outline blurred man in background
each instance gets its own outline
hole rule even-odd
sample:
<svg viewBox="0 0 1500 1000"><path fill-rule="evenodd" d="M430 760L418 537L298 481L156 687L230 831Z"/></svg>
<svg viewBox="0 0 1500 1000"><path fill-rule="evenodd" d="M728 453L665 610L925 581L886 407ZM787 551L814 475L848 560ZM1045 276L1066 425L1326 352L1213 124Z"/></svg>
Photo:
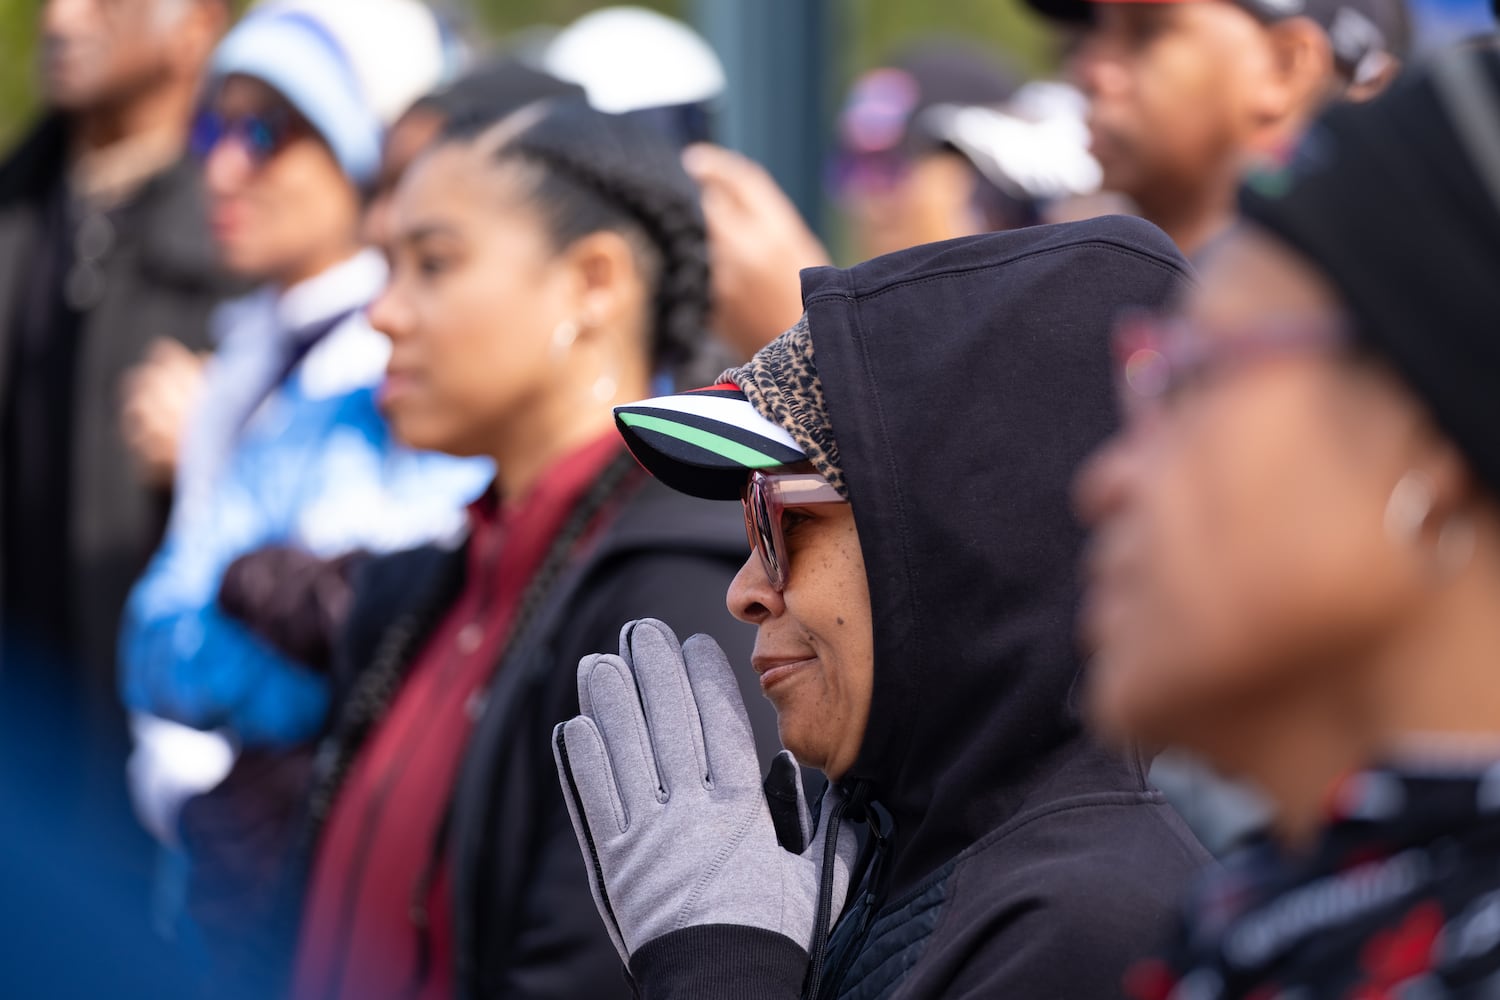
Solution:
<svg viewBox="0 0 1500 1000"><path fill-rule="evenodd" d="M40 7L43 88L49 110L0 169L0 454L0 631L4 648L0 702L8 711L48 709L46 772L50 793L60 802L123 802L124 720L113 692L113 647L118 618L131 582L144 565L164 526L170 480L145 476L122 446L117 403L121 375L160 338L156 351L181 368L194 369L191 351L206 345L208 312L229 288L211 261L198 170L184 156L201 70L230 13L224 0L51 0Z"/></svg>
<svg viewBox="0 0 1500 1000"><path fill-rule="evenodd" d="M1165 229L1190 257L1226 228L1232 214L1234 190L1247 168L1280 158L1313 117L1332 99L1362 100L1378 93L1395 75L1408 44L1408 19L1403 0L1171 0L1145 3L1110 0L1028 0L1040 13L1083 26L1073 70L1090 100L1091 149L1103 168L1104 188L1129 196L1145 217Z"/></svg>
<svg viewBox="0 0 1500 1000"><path fill-rule="evenodd" d="M125 720L114 691L114 642L124 597L161 535L169 504L170 476L150 475L126 451L118 418L121 376L149 352L164 359L163 416L191 393L212 307L231 290L210 253L199 172L184 154L202 67L231 15L228 0L51 0L37 5L45 113L0 166L0 650L0 794L17 816L0 845L7 905L1 921L8 996L141 995L163 995L144 919L151 846L130 821L123 773L127 742ZM79 939L90 941L88 963L71 960ZM92 903L85 917L76 902L86 891Z"/></svg>

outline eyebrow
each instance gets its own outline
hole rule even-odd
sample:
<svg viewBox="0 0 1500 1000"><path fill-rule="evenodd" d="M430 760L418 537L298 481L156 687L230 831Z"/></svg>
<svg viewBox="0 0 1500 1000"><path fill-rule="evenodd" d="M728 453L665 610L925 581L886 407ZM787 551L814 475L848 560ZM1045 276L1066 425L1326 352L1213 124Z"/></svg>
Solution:
<svg viewBox="0 0 1500 1000"><path fill-rule="evenodd" d="M402 237L402 242L413 243L432 238L440 237L457 239L462 235L457 228L445 222L430 222L417 225L406 232Z"/></svg>

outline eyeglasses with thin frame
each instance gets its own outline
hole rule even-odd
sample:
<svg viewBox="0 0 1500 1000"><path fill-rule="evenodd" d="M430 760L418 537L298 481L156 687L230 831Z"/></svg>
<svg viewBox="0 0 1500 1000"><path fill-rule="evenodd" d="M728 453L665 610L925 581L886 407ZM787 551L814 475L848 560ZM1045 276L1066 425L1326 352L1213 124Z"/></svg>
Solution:
<svg viewBox="0 0 1500 1000"><path fill-rule="evenodd" d="M751 473L742 492L747 537L752 548L759 556L768 579L778 593L785 590L789 569L782 516L790 509L847 502L823 476L815 473L798 473L776 474L757 471Z"/></svg>
<svg viewBox="0 0 1500 1000"><path fill-rule="evenodd" d="M1189 386L1200 383L1218 373L1273 358L1337 350L1350 342L1350 328L1346 319L1330 317L1303 317L1259 325L1242 330L1208 333L1183 318L1139 313L1125 317L1115 328L1113 342L1117 384L1127 414L1133 415L1162 408Z"/></svg>

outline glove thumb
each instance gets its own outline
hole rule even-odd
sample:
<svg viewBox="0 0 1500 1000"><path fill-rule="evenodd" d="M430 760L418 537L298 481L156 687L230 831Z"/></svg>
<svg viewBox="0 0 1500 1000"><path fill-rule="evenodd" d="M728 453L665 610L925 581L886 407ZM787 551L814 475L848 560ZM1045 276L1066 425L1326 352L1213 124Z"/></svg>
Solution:
<svg viewBox="0 0 1500 1000"><path fill-rule="evenodd" d="M765 796L778 841L783 848L794 854L803 855L813 834L813 825L803 786L800 767L790 751L783 750L774 757L763 785Z"/></svg>

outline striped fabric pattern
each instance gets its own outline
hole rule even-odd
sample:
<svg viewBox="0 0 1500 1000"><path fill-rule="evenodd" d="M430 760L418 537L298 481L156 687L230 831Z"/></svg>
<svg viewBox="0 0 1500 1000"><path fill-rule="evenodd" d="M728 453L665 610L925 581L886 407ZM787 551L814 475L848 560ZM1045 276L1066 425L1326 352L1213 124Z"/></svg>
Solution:
<svg viewBox="0 0 1500 1000"><path fill-rule="evenodd" d="M807 459L787 430L761 416L738 387L729 382L710 387L646 400L614 409L617 425L633 455L647 471L673 489L704 499L737 500L749 471L795 464Z"/></svg>

